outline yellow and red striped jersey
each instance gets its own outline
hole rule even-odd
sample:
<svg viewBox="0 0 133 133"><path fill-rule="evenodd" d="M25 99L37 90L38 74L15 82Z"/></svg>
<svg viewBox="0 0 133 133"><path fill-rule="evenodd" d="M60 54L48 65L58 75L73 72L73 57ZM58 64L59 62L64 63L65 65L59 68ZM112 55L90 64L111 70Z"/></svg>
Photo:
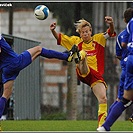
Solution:
<svg viewBox="0 0 133 133"><path fill-rule="evenodd" d="M70 37L66 35L63 34L59 34L58 45L61 45L67 49L70 50L75 43L78 46L79 50L83 50L86 51L87 55L87 62L88 66L97 71L102 75L103 75L104 71L104 48L106 44L106 39L103 33L99 33L94 35L93 35L88 43L84 43L82 39L83 38L81 38L77 36L70 36Z"/></svg>

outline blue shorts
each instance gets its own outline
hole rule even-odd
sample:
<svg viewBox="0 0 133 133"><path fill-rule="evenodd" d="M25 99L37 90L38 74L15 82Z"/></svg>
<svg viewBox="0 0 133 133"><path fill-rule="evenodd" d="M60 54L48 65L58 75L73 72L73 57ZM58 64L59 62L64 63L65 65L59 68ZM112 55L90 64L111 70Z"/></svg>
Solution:
<svg viewBox="0 0 133 133"><path fill-rule="evenodd" d="M122 99L124 93L124 89L125 75L125 70L122 70L120 78L120 81L118 91L118 98L121 99Z"/></svg>
<svg viewBox="0 0 133 133"><path fill-rule="evenodd" d="M124 88L125 90L129 90L133 89L133 55L129 55L127 59L126 68L125 82Z"/></svg>
<svg viewBox="0 0 133 133"><path fill-rule="evenodd" d="M19 72L30 64L31 64L32 61L30 53L27 51L25 51L19 55L16 60L17 61L11 62L10 61L10 65L7 66L2 69L2 80L3 84L10 80L15 80L16 78L19 74Z"/></svg>

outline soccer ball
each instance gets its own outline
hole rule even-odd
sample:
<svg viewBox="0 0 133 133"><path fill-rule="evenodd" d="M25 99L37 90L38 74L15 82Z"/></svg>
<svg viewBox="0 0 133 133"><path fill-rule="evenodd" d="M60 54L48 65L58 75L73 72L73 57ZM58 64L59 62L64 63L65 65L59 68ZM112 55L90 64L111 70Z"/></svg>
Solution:
<svg viewBox="0 0 133 133"><path fill-rule="evenodd" d="M43 5L38 5L34 10L34 14L36 18L40 20L44 20L48 17L49 13L49 8L47 6Z"/></svg>

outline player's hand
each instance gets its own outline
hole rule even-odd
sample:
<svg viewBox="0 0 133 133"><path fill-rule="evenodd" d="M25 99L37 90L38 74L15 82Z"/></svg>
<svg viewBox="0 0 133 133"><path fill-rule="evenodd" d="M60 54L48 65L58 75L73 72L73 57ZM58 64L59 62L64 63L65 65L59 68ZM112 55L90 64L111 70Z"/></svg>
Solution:
<svg viewBox="0 0 133 133"><path fill-rule="evenodd" d="M51 31L55 29L56 27L56 23L55 22L50 25L50 29Z"/></svg>
<svg viewBox="0 0 133 133"><path fill-rule="evenodd" d="M105 22L108 24L112 24L113 22L113 18L109 16L105 16Z"/></svg>

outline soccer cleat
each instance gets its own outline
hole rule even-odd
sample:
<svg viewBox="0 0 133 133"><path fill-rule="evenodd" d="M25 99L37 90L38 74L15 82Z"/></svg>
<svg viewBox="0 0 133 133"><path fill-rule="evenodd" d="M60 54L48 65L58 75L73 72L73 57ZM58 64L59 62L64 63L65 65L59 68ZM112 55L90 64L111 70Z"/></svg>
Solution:
<svg viewBox="0 0 133 133"><path fill-rule="evenodd" d="M106 132L106 129L102 126L100 127L98 127L97 130L99 132Z"/></svg>
<svg viewBox="0 0 133 133"><path fill-rule="evenodd" d="M77 46L77 50L74 57L75 59L75 63L77 64L86 57L86 52L83 50L81 50L79 51Z"/></svg>
<svg viewBox="0 0 133 133"><path fill-rule="evenodd" d="M129 119L133 124L133 114Z"/></svg>
<svg viewBox="0 0 133 133"><path fill-rule="evenodd" d="M67 61L70 62L74 61L73 60L73 56L74 58L75 53L77 50L77 46L75 45L73 45L71 49L68 53L69 57L68 55Z"/></svg>
<svg viewBox="0 0 133 133"><path fill-rule="evenodd" d="M75 52L76 51L74 56L75 60L75 62L77 65L80 61L81 59L80 50L79 52L77 45L75 48Z"/></svg>

